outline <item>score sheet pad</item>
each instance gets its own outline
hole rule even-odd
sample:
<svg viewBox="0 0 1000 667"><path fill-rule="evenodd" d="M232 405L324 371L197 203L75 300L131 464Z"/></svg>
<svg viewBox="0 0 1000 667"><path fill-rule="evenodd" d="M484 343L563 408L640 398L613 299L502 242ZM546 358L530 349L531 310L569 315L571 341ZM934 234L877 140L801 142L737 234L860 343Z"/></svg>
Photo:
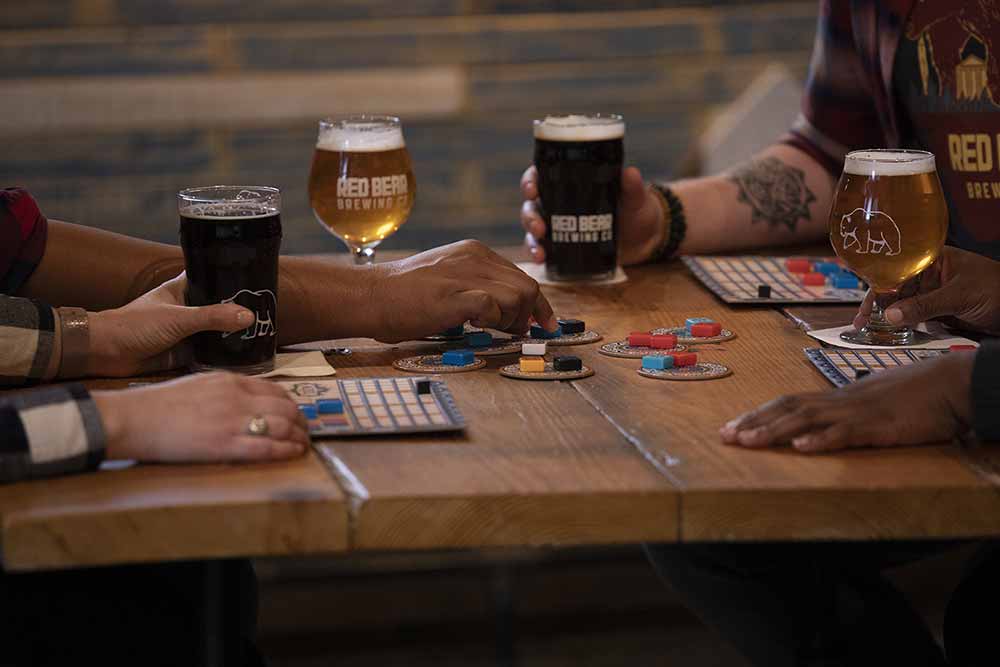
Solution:
<svg viewBox="0 0 1000 667"><path fill-rule="evenodd" d="M842 303L849 304L862 302L866 292L862 289L835 288L828 285L818 286L803 285L802 274L791 273L786 269L785 262L789 257L768 256L686 256L681 258L696 277L710 290L727 304L741 304ZM762 284L770 287L770 297L760 297L758 289ZM808 258L811 263L832 263L834 258Z"/></svg>

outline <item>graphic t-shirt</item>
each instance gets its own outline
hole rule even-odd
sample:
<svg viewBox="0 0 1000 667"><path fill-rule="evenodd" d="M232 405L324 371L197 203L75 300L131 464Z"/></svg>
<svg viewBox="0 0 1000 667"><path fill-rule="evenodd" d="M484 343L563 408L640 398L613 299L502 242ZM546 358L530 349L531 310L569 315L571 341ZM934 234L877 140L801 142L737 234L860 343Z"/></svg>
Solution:
<svg viewBox="0 0 1000 667"><path fill-rule="evenodd" d="M992 1L960 2L953 0L920 0L910 15L900 40L893 71L893 87L902 112L904 145L931 151L936 155L938 172L949 204L950 220L948 243L1000 260L1000 50L1000 4Z"/></svg>

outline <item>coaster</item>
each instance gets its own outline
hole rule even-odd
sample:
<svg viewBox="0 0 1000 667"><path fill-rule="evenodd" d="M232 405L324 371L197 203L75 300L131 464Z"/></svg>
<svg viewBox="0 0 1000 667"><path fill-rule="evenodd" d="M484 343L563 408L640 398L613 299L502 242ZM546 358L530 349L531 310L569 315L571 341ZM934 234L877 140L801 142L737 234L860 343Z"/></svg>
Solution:
<svg viewBox="0 0 1000 667"><path fill-rule="evenodd" d="M663 334L671 334L676 335L679 341L687 344L708 343L716 343L728 341L736 337L736 335L733 331L723 328L719 336L705 337L696 337L688 335L685 326L680 327L658 328L651 331L652 334L662 335Z"/></svg>
<svg viewBox="0 0 1000 667"><path fill-rule="evenodd" d="M430 373L455 373L476 370L485 367L486 363L484 359L477 359L471 364L461 366L443 365L441 354L434 355L423 355L396 360L392 363L396 369L407 372Z"/></svg>
<svg viewBox="0 0 1000 667"><path fill-rule="evenodd" d="M509 378L525 380L546 380L550 381L561 380L571 380L585 378L594 375L594 370L584 365L581 370L573 371L556 371L551 361L545 361L545 372L522 372L518 364L512 364L502 367L499 371L501 375Z"/></svg>
<svg viewBox="0 0 1000 667"><path fill-rule="evenodd" d="M700 362L694 365L663 370L639 369L638 374L646 377L661 380L674 380L685 381L708 380L726 377L732 373L731 369L724 365L712 362Z"/></svg>
<svg viewBox="0 0 1000 667"><path fill-rule="evenodd" d="M564 335L557 338L549 339L532 339L533 341L544 342L550 346L568 346L588 344L598 342L602 340L603 336L597 332L592 330L588 330L581 333Z"/></svg>
<svg viewBox="0 0 1000 667"><path fill-rule="evenodd" d="M641 358L644 356L660 356L669 355L687 350L687 346L678 344L675 348L666 349L662 348L655 348L643 346L630 346L626 340L613 342L607 343L601 346L598 351L603 355L620 358Z"/></svg>

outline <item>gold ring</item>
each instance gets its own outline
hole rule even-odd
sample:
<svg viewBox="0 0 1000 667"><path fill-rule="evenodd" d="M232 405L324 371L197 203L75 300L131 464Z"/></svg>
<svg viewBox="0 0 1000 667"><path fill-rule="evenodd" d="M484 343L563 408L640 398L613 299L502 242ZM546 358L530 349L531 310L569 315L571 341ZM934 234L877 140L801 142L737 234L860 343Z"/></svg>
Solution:
<svg viewBox="0 0 1000 667"><path fill-rule="evenodd" d="M248 434L256 436L262 436L267 435L269 428L266 418L260 415L256 415L249 420L246 430Z"/></svg>

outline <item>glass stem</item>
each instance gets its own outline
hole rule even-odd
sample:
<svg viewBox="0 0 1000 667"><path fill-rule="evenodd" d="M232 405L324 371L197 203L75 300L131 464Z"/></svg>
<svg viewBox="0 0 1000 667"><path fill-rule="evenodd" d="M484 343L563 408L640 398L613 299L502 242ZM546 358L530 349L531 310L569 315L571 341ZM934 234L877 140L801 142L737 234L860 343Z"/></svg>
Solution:
<svg viewBox="0 0 1000 667"><path fill-rule="evenodd" d="M874 298L867 328L872 329L883 330L896 328L885 318L884 308L891 303L893 299L893 295L877 295Z"/></svg>
<svg viewBox="0 0 1000 667"><path fill-rule="evenodd" d="M369 265L374 263L375 249L368 247L356 247L352 249L356 265Z"/></svg>

